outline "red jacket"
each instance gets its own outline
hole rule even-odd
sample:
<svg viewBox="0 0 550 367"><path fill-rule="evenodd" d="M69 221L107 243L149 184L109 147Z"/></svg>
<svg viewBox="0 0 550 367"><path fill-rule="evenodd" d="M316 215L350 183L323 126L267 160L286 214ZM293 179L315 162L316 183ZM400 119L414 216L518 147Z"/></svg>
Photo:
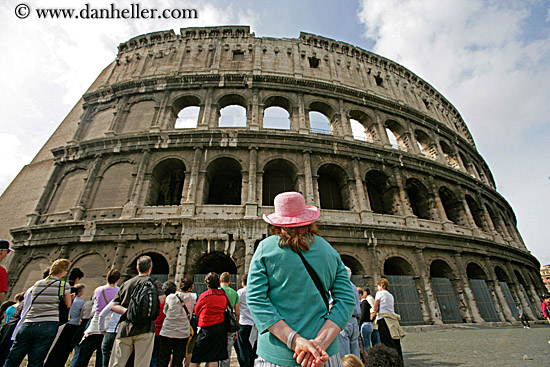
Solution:
<svg viewBox="0 0 550 367"><path fill-rule="evenodd" d="M160 336L160 332L162 328L164 320L166 316L164 313L163 309L164 307L164 303L160 304L159 303L160 311L158 318L157 316L156 323L155 334L156 336Z"/></svg>
<svg viewBox="0 0 550 367"><path fill-rule="evenodd" d="M541 308L544 316L546 318L550 317L550 303L546 302L542 302L541 304Z"/></svg>
<svg viewBox="0 0 550 367"><path fill-rule="evenodd" d="M221 289L209 289L200 295L195 306L194 311L198 319L198 327L208 327L220 323L224 321L224 313L227 306L227 298L224 291Z"/></svg>

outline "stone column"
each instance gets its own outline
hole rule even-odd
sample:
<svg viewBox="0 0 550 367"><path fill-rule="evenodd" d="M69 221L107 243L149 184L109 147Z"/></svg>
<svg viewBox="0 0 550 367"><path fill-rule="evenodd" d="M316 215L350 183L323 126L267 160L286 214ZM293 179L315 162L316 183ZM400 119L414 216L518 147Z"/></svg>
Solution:
<svg viewBox="0 0 550 367"><path fill-rule="evenodd" d="M119 270L123 275L129 275L125 273L127 269L122 269L126 261L127 256L126 253L128 246L129 248L129 243L125 242L118 242L116 245L115 255L111 268Z"/></svg>
<svg viewBox="0 0 550 367"><path fill-rule="evenodd" d="M513 323L515 320L507 303L495 273L494 270L494 266L492 266L489 257L485 257L484 260L485 265L488 271L488 282L493 298L493 302L497 310L497 315L499 316L500 320L505 322L507 321Z"/></svg>
<svg viewBox="0 0 550 367"><path fill-rule="evenodd" d="M381 277L381 273L379 267L378 255L376 250L377 244L377 239L375 236L374 232L368 232L368 245L367 250L370 261L370 268L369 273L372 278L371 281L371 286L374 294L376 290L375 284Z"/></svg>
<svg viewBox="0 0 550 367"><path fill-rule="evenodd" d="M311 166L311 151L303 151L304 172L305 178L305 187L304 194L306 205L314 205L316 201L315 199L313 179L312 175Z"/></svg>
<svg viewBox="0 0 550 367"><path fill-rule="evenodd" d="M479 229L476 224L467 202L465 196L463 189L460 185L455 186L457 187L456 191L459 199L462 203L463 210L469 227L474 230Z"/></svg>
<svg viewBox="0 0 550 367"><path fill-rule="evenodd" d="M185 203L183 202L181 203L182 209L182 216L193 216L195 212L197 190L199 182L199 174L201 166L202 147L194 147L194 154L189 183L187 187L188 191L186 196L187 198ZM184 196L182 195L182 201Z"/></svg>
<svg viewBox="0 0 550 367"><path fill-rule="evenodd" d="M533 313L525 296L521 289L519 280L516 275L510 263L506 262L505 266L513 282L512 286L518 298L525 313L530 319L535 320L539 319Z"/></svg>
<svg viewBox="0 0 550 367"><path fill-rule="evenodd" d="M469 282L462 259L460 253L457 252L452 255L455 263L455 267L458 271L457 277L463 289L467 308L469 313L471 316L471 320L466 320L469 322L484 323L485 321L481 316L478 308L476 302L473 292L470 286Z"/></svg>
<svg viewBox="0 0 550 367"><path fill-rule="evenodd" d="M478 191L476 194L476 199L478 202L483 212L483 219L485 230L492 233L493 234L497 234L495 227L489 214L486 207L483 203L483 200L481 195Z"/></svg>
<svg viewBox="0 0 550 367"><path fill-rule="evenodd" d="M415 217L413 212L409 204L407 196L400 171L398 167L394 167L393 169L396 182L398 189L398 194L400 210L399 211L402 216L407 217Z"/></svg>
<svg viewBox="0 0 550 367"><path fill-rule="evenodd" d="M257 161L258 147L249 147L249 155L248 186L248 199L246 203L246 210L245 217L253 218L257 217L257 212L258 204L256 196L257 188L257 184L256 180L257 176Z"/></svg>
<svg viewBox="0 0 550 367"><path fill-rule="evenodd" d="M253 94L251 106L251 116L249 129L255 131L259 130L262 125L263 127L263 121L261 121L261 118L263 114L260 113L259 104L259 93L257 89L254 89Z"/></svg>
<svg viewBox="0 0 550 367"><path fill-rule="evenodd" d="M244 239L245 245L245 272L248 273L248 270L250 266L251 260L253 256L254 252L254 248L256 240L255 238L246 238Z"/></svg>
<svg viewBox="0 0 550 367"><path fill-rule="evenodd" d="M202 119L198 121L197 128L200 130L207 130L209 129L212 111L213 97L213 89L209 88L206 93L205 95L205 99L202 116Z"/></svg>
<svg viewBox="0 0 550 367"><path fill-rule="evenodd" d="M177 284L183 279L186 272L186 267L187 255L188 245L190 238L187 236L182 235L181 237L179 250L177 260L175 279L175 283ZM184 229L182 225L182 233Z"/></svg>
<svg viewBox="0 0 550 367"><path fill-rule="evenodd" d="M433 140L433 144L435 148L437 155L436 161L441 164L443 165L447 165L448 164L445 158L437 137L436 133L432 130L431 131L432 138Z"/></svg>
<svg viewBox="0 0 550 367"><path fill-rule="evenodd" d="M385 126L383 120L383 116L380 111L377 109L375 110L376 126L377 130L378 128L378 133L380 140L380 141L383 146L388 148L391 147L391 144L386 133Z"/></svg>
<svg viewBox="0 0 550 367"><path fill-rule="evenodd" d="M144 199L140 195L142 190L141 189L143 185L145 172L147 170L151 154L150 149L145 149L143 152L142 158L140 163L131 196L130 201L133 205L143 205Z"/></svg>
<svg viewBox="0 0 550 367"><path fill-rule="evenodd" d="M420 278L421 292L427 315L423 316L428 323L438 325L443 324L441 312L436 298L434 294L433 290L429 281L429 276L424 258L423 249L419 248L415 248L415 258L417 266L420 271Z"/></svg>
<svg viewBox="0 0 550 367"><path fill-rule="evenodd" d="M432 190L437 211L441 221L445 230L453 230L454 226L452 222L447 218L446 213L434 180L432 176L429 176L429 182Z"/></svg>
<svg viewBox="0 0 550 367"><path fill-rule="evenodd" d="M352 162L353 164L353 168L355 185L359 207L361 219L362 223L371 223L373 220L372 212L370 209L370 204L367 199L365 193L365 189L363 183L360 173L359 162L359 158L353 158Z"/></svg>
<svg viewBox="0 0 550 367"><path fill-rule="evenodd" d="M297 95L298 99L298 119L297 117L298 123L298 129L299 133L304 134L309 134L310 129L309 124L309 118L306 114L306 107L305 109L303 94L302 95L301 93Z"/></svg>
<svg viewBox="0 0 550 367"><path fill-rule="evenodd" d="M344 135L344 139L353 141L354 140L350 122L345 110L343 100L339 99L339 111L341 119L340 121L342 127L342 131Z"/></svg>
<svg viewBox="0 0 550 367"><path fill-rule="evenodd" d="M89 171L88 176L86 180L85 186L79 201L78 207L82 208L82 212L87 208L91 207L91 196L93 188L101 166L102 166L103 160L102 155L97 155L94 160L92 167Z"/></svg>

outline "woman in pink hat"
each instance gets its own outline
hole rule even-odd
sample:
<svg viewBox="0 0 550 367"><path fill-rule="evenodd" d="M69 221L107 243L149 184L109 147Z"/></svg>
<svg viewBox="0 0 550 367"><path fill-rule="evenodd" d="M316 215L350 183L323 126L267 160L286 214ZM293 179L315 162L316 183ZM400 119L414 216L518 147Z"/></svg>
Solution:
<svg viewBox="0 0 550 367"><path fill-rule="evenodd" d="M355 299L347 272L338 254L329 243L319 236L318 230L314 222L320 217L320 210L313 206L306 206L303 196L296 192L285 192L276 196L274 201L275 213L264 216L264 220L272 225L271 230L272 235L260 242L250 264L247 289L247 303L259 332L257 348L258 358L255 363L255 367L291 366L316 367L324 365L331 367L341 366L341 361L338 351L338 343L334 341L341 330L346 326L355 306ZM331 296L333 301L329 312L328 300Z"/></svg>

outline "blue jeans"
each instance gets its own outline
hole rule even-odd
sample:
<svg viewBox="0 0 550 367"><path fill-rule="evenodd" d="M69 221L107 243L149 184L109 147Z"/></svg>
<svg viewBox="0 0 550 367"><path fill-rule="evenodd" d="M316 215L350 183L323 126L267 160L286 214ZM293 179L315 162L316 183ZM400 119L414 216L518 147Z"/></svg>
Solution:
<svg viewBox="0 0 550 367"><path fill-rule="evenodd" d="M364 322L361 326L361 335L363 343L363 350L365 351L372 346L371 341L371 336L374 330L373 327L372 322Z"/></svg>
<svg viewBox="0 0 550 367"><path fill-rule="evenodd" d="M103 361L103 366L107 367L109 364L109 362L113 345L116 337L116 333L107 332L103 337L103 339L101 347L103 358L102 363Z"/></svg>
<svg viewBox="0 0 550 367"><path fill-rule="evenodd" d="M58 330L59 324L57 321L46 321L44 322L26 322L22 325L15 338L14 342L4 365L6 367L15 367L20 366L25 356L28 352L28 366L42 366L49 350L54 340Z"/></svg>
<svg viewBox="0 0 550 367"><path fill-rule="evenodd" d="M95 350L96 352L96 358L95 367L103 367L101 355L101 347L103 339L103 334L92 334L87 337L81 342L76 367L84 367L88 366L88 364Z"/></svg>
<svg viewBox="0 0 550 367"><path fill-rule="evenodd" d="M353 354L360 358L359 337L359 328L358 323L356 318L352 317L345 328L340 333L338 336L338 339L340 354L342 357L348 354Z"/></svg>

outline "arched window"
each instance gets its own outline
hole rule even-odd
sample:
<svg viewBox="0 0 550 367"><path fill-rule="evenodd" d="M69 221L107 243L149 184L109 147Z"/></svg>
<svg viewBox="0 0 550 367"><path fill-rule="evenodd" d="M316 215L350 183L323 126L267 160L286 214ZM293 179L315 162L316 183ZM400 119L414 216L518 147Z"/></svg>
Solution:
<svg viewBox="0 0 550 367"><path fill-rule="evenodd" d="M330 121L327 116L320 112L314 111L309 111L310 128L311 132L315 133L324 134L331 134L331 126Z"/></svg>
<svg viewBox="0 0 550 367"><path fill-rule="evenodd" d="M430 137L424 132L420 130L416 130L415 135L420 152L425 156L436 161L437 155L436 149Z"/></svg>
<svg viewBox="0 0 550 367"><path fill-rule="evenodd" d="M179 129L184 129L195 128L197 127L200 110L200 107L196 106L190 106L184 108L178 113L174 128Z"/></svg>
<svg viewBox="0 0 550 367"><path fill-rule="evenodd" d="M483 217L483 211L482 209L473 198L469 195L465 195L466 201L469 209L473 217L475 223L478 228L485 229Z"/></svg>
<svg viewBox="0 0 550 367"><path fill-rule="evenodd" d="M280 193L290 191L295 191L296 169L289 162L282 160L274 160L276 161L269 162L264 169L262 195L262 205L266 206L270 206L274 205L274 197Z"/></svg>
<svg viewBox="0 0 550 367"><path fill-rule="evenodd" d="M400 257L391 257L384 262L384 275L398 275L413 276L415 275L412 267L410 263L404 259Z"/></svg>
<svg viewBox="0 0 550 367"><path fill-rule="evenodd" d="M431 205L429 196L429 192L425 186L417 179L409 179L406 183L405 188L413 214L417 216L418 218L423 219L433 220L431 209Z"/></svg>
<svg viewBox="0 0 550 367"><path fill-rule="evenodd" d="M87 174L87 171L83 169L76 169L65 175L57 186L53 197L46 212L51 213L67 211L72 208L76 207L78 204L78 200L84 187Z"/></svg>
<svg viewBox="0 0 550 367"><path fill-rule="evenodd" d="M289 117L290 115L288 111L282 107L273 106L265 109L264 111L263 124L263 128L270 129L276 129L289 130L291 126L290 118Z"/></svg>
<svg viewBox="0 0 550 367"><path fill-rule="evenodd" d="M182 193L185 177L185 166L179 159L167 159L158 164L153 170L151 182L150 192L148 196L148 205L162 206L167 205L179 205L182 197Z"/></svg>
<svg viewBox="0 0 550 367"><path fill-rule="evenodd" d="M387 136L392 148L397 149L404 151L409 151L409 142L407 137L405 133L405 129L397 122L392 120L388 120L385 124L385 129Z"/></svg>
<svg viewBox="0 0 550 367"><path fill-rule="evenodd" d="M110 166L104 171L101 179L91 207L94 208L105 208L122 207L128 202L131 188L134 180L133 169L133 164L125 162L120 162Z"/></svg>
<svg viewBox="0 0 550 367"><path fill-rule="evenodd" d="M432 262L430 266L430 276L432 277L443 278L447 278L453 280L456 278L452 269L448 264L448 263L442 260L437 259Z"/></svg>
<svg viewBox="0 0 550 367"><path fill-rule="evenodd" d="M467 277L470 279L478 279L487 280L487 276L484 270L477 264L472 262L467 265Z"/></svg>
<svg viewBox="0 0 550 367"><path fill-rule="evenodd" d="M388 137L388 139L393 149L399 149L399 146L396 135L390 129L386 128L386 133Z"/></svg>
<svg viewBox="0 0 550 367"><path fill-rule="evenodd" d="M321 209L348 210L350 209L349 202L349 189L347 185L347 175L343 169L333 164L327 164L318 169L318 186Z"/></svg>
<svg viewBox="0 0 550 367"><path fill-rule="evenodd" d="M452 191L445 187L441 187L439 191L439 195L444 208L447 219L455 223L456 224L463 225L467 224L463 221L462 214L462 204L455 195Z"/></svg>
<svg viewBox="0 0 550 367"><path fill-rule="evenodd" d="M207 179L204 191L207 195L205 202L207 204L241 205L241 195L242 179L241 170L242 168L238 162L231 158L218 158L207 167Z"/></svg>
<svg viewBox="0 0 550 367"><path fill-rule="evenodd" d="M363 141L368 142L372 142L372 138L371 140L369 140L366 129L365 128L360 122L354 119L350 119L350 123L354 139Z"/></svg>
<svg viewBox="0 0 550 367"><path fill-rule="evenodd" d="M222 128L239 127L246 127L247 121L247 112L246 108L247 104L245 99L241 96L236 94L232 94L221 97L218 103L219 109L219 113L218 126Z"/></svg>
<svg viewBox="0 0 550 367"><path fill-rule="evenodd" d="M455 153L448 144L443 141L440 141L440 146L444 156L446 160L450 166L456 169L459 169L460 167L456 157Z"/></svg>
<svg viewBox="0 0 550 367"><path fill-rule="evenodd" d="M396 207L394 209L396 188L391 186L386 175L379 171L373 170L366 173L365 181L371 209L374 213L385 214L396 214Z"/></svg>

